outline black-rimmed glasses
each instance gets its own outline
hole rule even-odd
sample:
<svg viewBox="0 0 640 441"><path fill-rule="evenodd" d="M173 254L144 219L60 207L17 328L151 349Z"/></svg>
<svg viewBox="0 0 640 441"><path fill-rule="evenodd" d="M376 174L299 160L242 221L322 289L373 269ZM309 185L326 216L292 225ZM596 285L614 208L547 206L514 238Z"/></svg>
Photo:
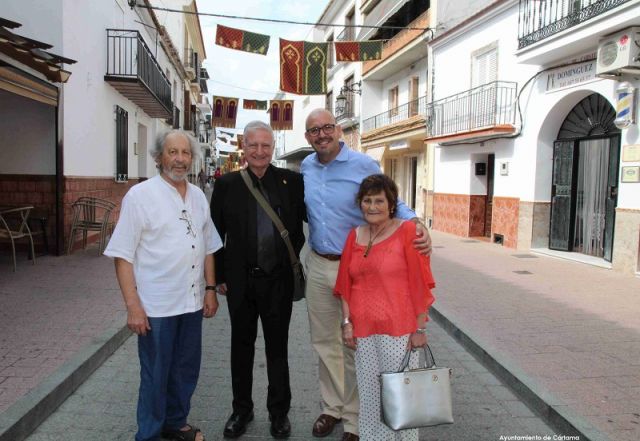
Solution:
<svg viewBox="0 0 640 441"><path fill-rule="evenodd" d="M191 234L190 235L195 238L196 236L196 232L194 228L193 227L193 223L190 214L186 211L188 210L182 210L182 216L178 219L184 221L185 221L187 225L187 235Z"/></svg>
<svg viewBox="0 0 640 441"><path fill-rule="evenodd" d="M321 130L324 134L329 135L333 134L335 130L336 125L334 124L326 124L320 127L313 127L306 130L307 133L312 136L318 136Z"/></svg>

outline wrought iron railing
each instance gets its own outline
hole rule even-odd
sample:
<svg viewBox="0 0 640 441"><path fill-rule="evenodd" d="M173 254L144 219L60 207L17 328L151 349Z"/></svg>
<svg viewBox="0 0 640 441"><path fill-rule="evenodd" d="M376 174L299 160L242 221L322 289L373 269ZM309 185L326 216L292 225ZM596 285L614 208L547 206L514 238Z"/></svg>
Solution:
<svg viewBox="0 0 640 441"><path fill-rule="evenodd" d="M517 87L516 82L495 81L431 103L426 106L427 132L427 137L434 137L455 134L500 125L515 124Z"/></svg>
<svg viewBox="0 0 640 441"><path fill-rule="evenodd" d="M599 15L631 0L519 0L518 34L519 48L523 48Z"/></svg>
<svg viewBox="0 0 640 441"><path fill-rule="evenodd" d="M363 121L363 132L369 131L404 120L417 115L426 115L426 109L427 97L425 96L388 110L372 117L368 118Z"/></svg>
<svg viewBox="0 0 640 441"><path fill-rule="evenodd" d="M125 30L107 29L107 76L127 78L135 78L142 82L161 104L170 112L172 108L171 93L171 85L155 58L137 30Z"/></svg>

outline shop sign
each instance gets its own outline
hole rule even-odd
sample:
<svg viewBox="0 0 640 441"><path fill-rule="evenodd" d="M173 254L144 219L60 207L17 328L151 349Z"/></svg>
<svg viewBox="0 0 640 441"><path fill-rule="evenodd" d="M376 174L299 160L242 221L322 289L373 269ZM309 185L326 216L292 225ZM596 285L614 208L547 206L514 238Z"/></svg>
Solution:
<svg viewBox="0 0 640 441"><path fill-rule="evenodd" d="M570 87L573 87L579 84L597 80L596 73L596 60L594 59L581 63L563 67L550 71L547 76L547 82L546 91L550 92Z"/></svg>

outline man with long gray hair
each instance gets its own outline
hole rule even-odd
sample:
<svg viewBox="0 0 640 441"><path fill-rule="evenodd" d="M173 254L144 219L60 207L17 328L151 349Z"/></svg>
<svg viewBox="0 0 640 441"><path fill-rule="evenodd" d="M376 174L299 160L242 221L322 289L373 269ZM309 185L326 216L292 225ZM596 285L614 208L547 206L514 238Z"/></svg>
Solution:
<svg viewBox="0 0 640 441"><path fill-rule="evenodd" d="M217 311L215 270L213 253L223 245L209 215L209 206L204 194L198 187L186 182L193 158L198 154L198 145L192 137L177 129L160 135L151 153L160 172L157 176L132 187L124 197L119 221L104 254L114 258L117 277L127 309L127 326L138 335L138 349L141 371L137 415L138 431L135 437L136 441L156 440L161 436L168 439L201 441L205 439L200 430L187 423L191 399L199 377L201 357L202 325L203 317L212 317Z"/></svg>

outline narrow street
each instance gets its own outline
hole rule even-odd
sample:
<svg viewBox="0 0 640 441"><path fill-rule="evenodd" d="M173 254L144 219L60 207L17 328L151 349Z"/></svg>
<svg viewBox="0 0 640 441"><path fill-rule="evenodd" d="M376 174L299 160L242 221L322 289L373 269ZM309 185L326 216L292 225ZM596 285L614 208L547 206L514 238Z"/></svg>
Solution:
<svg viewBox="0 0 640 441"><path fill-rule="evenodd" d="M451 367L453 371L452 383L455 424L448 426L441 426L422 430L420 439L434 441L499 440L501 435L553 435L553 431L527 408L507 387L479 363L435 322L431 322L429 337L438 365ZM31 441L82 440L132 440L136 429L135 416L139 371L135 336L131 337L55 412L27 439ZM224 424L231 411L231 393L229 359L230 329L226 301L222 300L218 315L204 324L204 353L200 381L193 401L190 422L202 429L208 440L221 440ZM321 412L317 378L317 362L310 344L305 302L295 303L290 332L290 364L293 398L290 416L293 429L291 439L306 440L313 439L310 432L313 421ZM241 439L270 440L268 416L265 406L267 383L262 338L259 334L254 375L254 397L256 418ZM327 440L339 440L343 430L339 427Z"/></svg>

